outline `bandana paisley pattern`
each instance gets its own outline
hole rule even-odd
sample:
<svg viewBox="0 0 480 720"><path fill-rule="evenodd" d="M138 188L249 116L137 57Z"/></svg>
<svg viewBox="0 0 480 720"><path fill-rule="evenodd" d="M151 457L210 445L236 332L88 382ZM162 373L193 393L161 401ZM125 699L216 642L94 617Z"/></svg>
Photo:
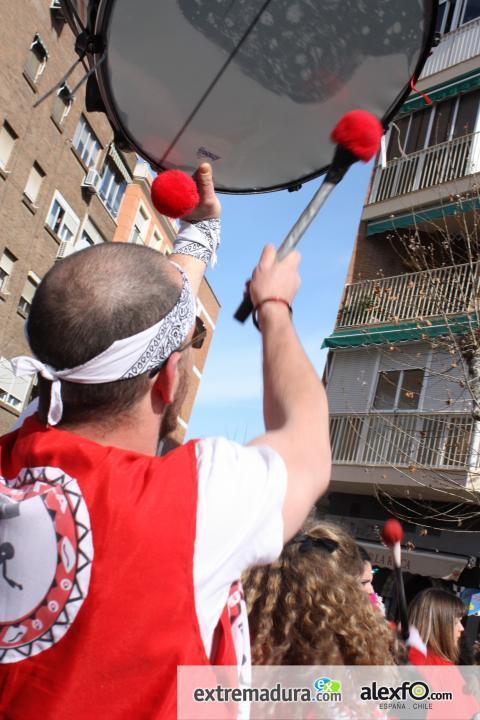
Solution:
<svg viewBox="0 0 480 720"><path fill-rule="evenodd" d="M164 362L173 352L179 348L186 339L194 323L195 317L195 301L184 273L181 271L183 279L183 286L177 303L159 324L158 332L138 359L123 375L123 379L136 377L156 368Z"/></svg>
<svg viewBox="0 0 480 720"><path fill-rule="evenodd" d="M211 262L212 268L216 262L216 250L220 244L221 222L219 218L212 218L192 223L181 222L179 233L174 244L174 252L177 254L186 254L202 261L207 265Z"/></svg>

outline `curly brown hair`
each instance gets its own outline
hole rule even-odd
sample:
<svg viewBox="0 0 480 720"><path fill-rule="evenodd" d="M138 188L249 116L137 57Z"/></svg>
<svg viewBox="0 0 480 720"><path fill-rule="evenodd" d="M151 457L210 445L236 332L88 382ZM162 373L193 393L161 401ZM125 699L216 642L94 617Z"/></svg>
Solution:
<svg viewBox="0 0 480 720"><path fill-rule="evenodd" d="M244 583L252 638L252 660L257 665L396 665L396 641L393 633L383 616L375 608L361 588L359 580L363 567L363 562L354 539L341 528L327 523L310 526L286 545L279 559L269 566L253 568L244 579Z"/></svg>

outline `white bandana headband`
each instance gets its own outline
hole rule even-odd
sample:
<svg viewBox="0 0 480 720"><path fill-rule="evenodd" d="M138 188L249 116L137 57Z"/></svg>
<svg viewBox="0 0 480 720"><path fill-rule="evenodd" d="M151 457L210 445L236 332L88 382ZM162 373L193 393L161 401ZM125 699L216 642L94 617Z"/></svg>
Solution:
<svg viewBox="0 0 480 720"><path fill-rule="evenodd" d="M63 409L61 394L61 380L82 384L98 384L136 377L157 368L176 350L184 343L195 322L196 304L186 275L176 263L172 263L182 275L183 285L178 301L165 317L153 326L132 336L116 341L100 354L85 363L74 368L57 370L37 359L27 356L20 356L10 360L15 376L32 376L38 373L44 378L52 382L48 421L49 425L55 425L61 420Z"/></svg>

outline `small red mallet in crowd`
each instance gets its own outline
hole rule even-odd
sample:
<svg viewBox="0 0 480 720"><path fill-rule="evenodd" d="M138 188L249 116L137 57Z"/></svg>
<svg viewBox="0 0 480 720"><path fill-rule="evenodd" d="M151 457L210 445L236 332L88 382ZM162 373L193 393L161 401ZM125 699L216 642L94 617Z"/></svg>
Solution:
<svg viewBox="0 0 480 720"><path fill-rule="evenodd" d="M378 152L384 130L382 125L376 116L367 111L361 110L354 110L345 114L336 125L331 134L331 141L337 144L333 160L323 182L286 237L277 252L277 260L283 259L290 251L294 249L335 186L340 182L349 168L359 160L367 162ZM247 290L241 303L233 317L243 323L248 317L254 308Z"/></svg>
<svg viewBox="0 0 480 720"><path fill-rule="evenodd" d="M179 170L174 169L159 173L151 185L151 197L154 207L162 214L172 218L178 218L188 214L199 204L199 196L196 183L193 178L184 172Z"/></svg>
<svg viewBox="0 0 480 720"><path fill-rule="evenodd" d="M401 567L401 544L404 535L402 526L396 518L391 518L386 521L381 534L383 542L390 548L392 555L393 566L398 607L400 619L401 635L404 641L407 641L409 637L409 631L407 607L403 578Z"/></svg>

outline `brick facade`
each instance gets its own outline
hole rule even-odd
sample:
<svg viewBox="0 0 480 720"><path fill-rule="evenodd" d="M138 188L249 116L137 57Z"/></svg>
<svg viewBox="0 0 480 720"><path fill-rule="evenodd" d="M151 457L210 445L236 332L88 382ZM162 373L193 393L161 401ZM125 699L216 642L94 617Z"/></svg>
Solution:
<svg viewBox="0 0 480 720"><path fill-rule="evenodd" d="M58 81L77 58L70 28L50 8L50 0L23 0L18 2L0 1L1 12L0 41L2 60L0 67L0 132L14 134L13 150L5 163L0 156L0 255L14 260L12 270L0 293L0 361L28 352L23 332L26 313L18 306L28 277L41 278L52 265L63 246L62 239L46 224L54 196L58 192L78 222L76 234L71 238L71 252L88 219L103 240L129 240L135 216L134 206L141 194L144 203L148 203L146 189L137 182L127 186L129 201L124 198L117 217L100 198L98 192L90 192L81 186L89 169L73 145L75 131L82 117L86 119L100 146L93 167L102 175L112 140L112 131L104 115L97 113L86 113L84 108L85 84L76 91L68 113L61 124L52 115L58 97L55 92L34 109L33 104ZM7 395L9 378L4 366L0 366L0 434L8 431L24 405ZM43 175L38 194L33 203L24 193L34 162ZM155 218L149 232L149 242L156 228L164 241L163 251L171 240L172 228L168 221L152 213ZM199 297L214 321L220 307L206 282ZM32 42L47 58L36 82L31 78ZM85 67L79 63L67 81L69 88L74 88L85 74ZM120 164L132 175L137 161L134 154L120 155ZM182 420L187 424L194 398L190 395L188 404L182 412ZM179 426L176 439L182 441L185 430Z"/></svg>

